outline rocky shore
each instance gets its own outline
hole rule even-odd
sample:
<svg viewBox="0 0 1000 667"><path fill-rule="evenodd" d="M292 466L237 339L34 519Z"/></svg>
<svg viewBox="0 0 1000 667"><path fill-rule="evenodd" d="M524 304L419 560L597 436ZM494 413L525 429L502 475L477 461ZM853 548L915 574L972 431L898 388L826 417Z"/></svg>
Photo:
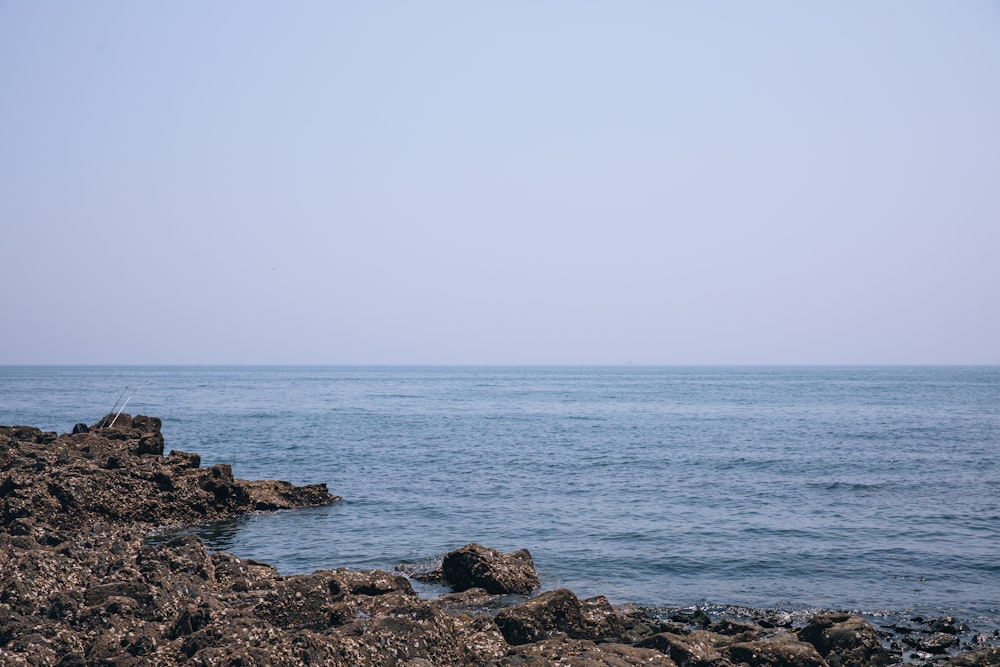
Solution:
<svg viewBox="0 0 1000 667"><path fill-rule="evenodd" d="M691 609L667 611L615 608L603 597L581 599L565 588L538 593L539 581L529 551L506 553L471 544L445 555L440 567L432 572L323 570L306 575L283 576L268 564L208 550L196 536L182 535L151 541L149 536L254 512L300 508L335 502L325 485L294 486L285 482L237 480L226 464L202 468L198 454L173 451L166 455L158 418L123 415L110 428L78 425L74 433L60 435L25 426L0 427L0 665L291 665L400 666L663 665L671 667L873 667L906 663L964 666L1000 664L1000 637L977 633L952 618L918 619L885 628L848 613L829 612L801 619L766 610L734 610L727 614ZM412 579L438 581L455 591L432 600L415 594Z"/></svg>

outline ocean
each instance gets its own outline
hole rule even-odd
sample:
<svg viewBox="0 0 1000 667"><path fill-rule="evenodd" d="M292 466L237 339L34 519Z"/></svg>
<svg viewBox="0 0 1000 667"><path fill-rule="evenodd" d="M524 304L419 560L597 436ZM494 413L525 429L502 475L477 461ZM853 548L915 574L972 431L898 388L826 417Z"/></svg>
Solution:
<svg viewBox="0 0 1000 667"><path fill-rule="evenodd" d="M272 563L285 575L344 566L359 569L423 566L472 541L503 550L530 549L545 588L568 587L582 597L603 594L614 603L659 607L731 605L786 610L840 609L887 617L952 615L991 630L1000 627L1000 367L47 367L0 366L0 422L68 433L76 422L95 423L121 394L128 413L161 417L167 448L201 453L203 464L230 463L237 477L282 479L300 484L324 482L344 500L326 507L251 516L198 530L210 548Z"/></svg>

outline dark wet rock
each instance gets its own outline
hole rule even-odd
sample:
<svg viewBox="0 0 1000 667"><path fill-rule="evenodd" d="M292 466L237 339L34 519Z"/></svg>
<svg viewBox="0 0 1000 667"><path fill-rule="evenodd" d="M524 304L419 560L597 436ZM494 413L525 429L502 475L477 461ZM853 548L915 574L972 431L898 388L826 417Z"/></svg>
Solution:
<svg viewBox="0 0 1000 667"><path fill-rule="evenodd" d="M490 594L529 594L539 588L539 579L530 554L527 549L506 553L476 544L469 544L444 556L440 570L440 579L449 584L455 592L459 592L472 588L481 588ZM431 575L428 579L436 578Z"/></svg>
<svg viewBox="0 0 1000 667"><path fill-rule="evenodd" d="M807 625L796 632L800 639L813 645L819 653L833 667L884 667L887 663L887 654L874 627L864 619L850 614L820 614L811 618Z"/></svg>
<svg viewBox="0 0 1000 667"><path fill-rule="evenodd" d="M697 626L705 628L711 625L712 621L709 615L703 609L696 609L692 611L676 611L670 615L670 620L679 623L691 626Z"/></svg>
<svg viewBox="0 0 1000 667"><path fill-rule="evenodd" d="M951 648L959 644L959 640L954 634L943 632L936 632L917 641L916 646L919 650L936 655L940 655L946 653Z"/></svg>
<svg viewBox="0 0 1000 667"><path fill-rule="evenodd" d="M968 632L969 628L964 624L958 621L953 617L947 616L931 620L925 623L928 632L935 633L943 633L956 635L962 632Z"/></svg>

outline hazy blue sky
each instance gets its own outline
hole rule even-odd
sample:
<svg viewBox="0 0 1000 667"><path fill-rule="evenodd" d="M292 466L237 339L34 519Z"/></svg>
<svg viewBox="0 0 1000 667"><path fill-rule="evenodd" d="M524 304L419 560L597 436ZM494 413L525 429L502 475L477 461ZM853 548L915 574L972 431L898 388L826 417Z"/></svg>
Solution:
<svg viewBox="0 0 1000 667"><path fill-rule="evenodd" d="M37 2L0 0L0 224L2 229L0 363L377 363L452 364L1000 363L1000 1L584 2Z"/></svg>

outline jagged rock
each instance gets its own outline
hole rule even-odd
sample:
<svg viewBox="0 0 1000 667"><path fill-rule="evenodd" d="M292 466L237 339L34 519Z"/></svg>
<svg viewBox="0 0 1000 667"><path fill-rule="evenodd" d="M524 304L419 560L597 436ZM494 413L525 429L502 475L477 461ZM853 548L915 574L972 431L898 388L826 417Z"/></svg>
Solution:
<svg viewBox="0 0 1000 667"><path fill-rule="evenodd" d="M190 453L177 450L171 450L167 458L167 463L178 467L187 468L199 468L201 461L200 455L196 453Z"/></svg>
<svg viewBox="0 0 1000 667"><path fill-rule="evenodd" d="M887 655L875 630L864 618L846 614L821 614L813 616L807 625L796 632L800 639L813 645L819 653L833 667L884 667L887 663Z"/></svg>
<svg viewBox="0 0 1000 667"><path fill-rule="evenodd" d="M476 544L469 544L444 556L440 570L442 578L457 592L473 588L481 588L490 594L528 594L539 588L539 579L530 554L527 549L506 553Z"/></svg>
<svg viewBox="0 0 1000 667"><path fill-rule="evenodd" d="M199 456L175 451L166 459L162 457L163 439L159 418L121 414L113 427L99 428L97 424L86 433L67 434L50 441L41 431L27 427L0 427L0 519L6 528L34 533L40 525L70 529L102 519L121 525L144 526L148 531L158 526L173 526L223 519L261 509L285 509L330 503L337 499L321 484L299 487L276 481L247 482L233 478L231 467L222 464L201 470Z"/></svg>

